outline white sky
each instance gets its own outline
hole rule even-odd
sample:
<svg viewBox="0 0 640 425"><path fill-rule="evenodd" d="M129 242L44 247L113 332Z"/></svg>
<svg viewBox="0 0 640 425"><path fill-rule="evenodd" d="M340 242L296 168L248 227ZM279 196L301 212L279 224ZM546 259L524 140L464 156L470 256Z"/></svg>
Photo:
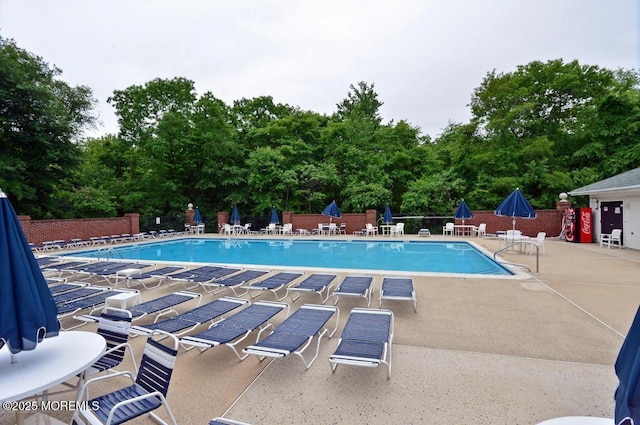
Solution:
<svg viewBox="0 0 640 425"><path fill-rule="evenodd" d="M350 86L362 81L376 86L383 122L405 120L435 138L450 122L469 122L469 104L472 93L489 71L510 72L534 60L544 61L561 58L567 62L577 59L582 65L595 65L611 69L640 69L639 22L638 0L289 0L253 1L179 0L0 0L0 35L16 40L17 45L63 70L61 78L69 84L90 86L99 102L101 128L94 135L118 132L114 109L105 101L115 90L161 78L183 77L194 81L199 95L209 91L229 105L245 97L272 96L274 101L329 115L348 94Z"/></svg>

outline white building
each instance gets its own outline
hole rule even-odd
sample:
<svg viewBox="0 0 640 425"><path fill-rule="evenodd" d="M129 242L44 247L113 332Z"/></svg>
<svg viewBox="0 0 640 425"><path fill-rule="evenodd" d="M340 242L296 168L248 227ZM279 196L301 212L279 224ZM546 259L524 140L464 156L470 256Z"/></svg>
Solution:
<svg viewBox="0 0 640 425"><path fill-rule="evenodd" d="M622 228L622 235L623 246L640 250L640 167L626 172L568 192L573 196L589 196L590 206L593 211L594 241L598 241L600 234L611 233L612 228Z"/></svg>

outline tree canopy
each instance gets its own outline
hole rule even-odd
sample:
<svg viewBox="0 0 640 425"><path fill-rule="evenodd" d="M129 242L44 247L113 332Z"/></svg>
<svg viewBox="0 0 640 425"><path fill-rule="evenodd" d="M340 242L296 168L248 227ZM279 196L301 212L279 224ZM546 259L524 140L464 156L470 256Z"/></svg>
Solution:
<svg viewBox="0 0 640 425"><path fill-rule="evenodd" d="M95 117L92 113L95 102L90 89L84 86L72 87L58 78L62 70L52 67L41 58L18 48L14 41L0 37L0 187L5 190L14 205L19 205L20 211L40 217L62 214L68 210L59 195L74 186L74 174L80 165L80 151L76 142L85 127L94 123Z"/></svg>
<svg viewBox="0 0 640 425"><path fill-rule="evenodd" d="M507 73L488 72L470 97L472 117L468 123L450 123L434 141L405 120L384 123L374 83L360 82L350 86L345 99L337 103L334 114L325 115L276 102L269 96L236 100L229 106L209 92L197 95L194 82L183 77L160 79L114 91L109 100L119 117L119 133L81 141L81 128L91 123L92 92L87 88L72 88L53 78L61 72L50 68L40 59L17 48L13 42L2 41L0 92L2 96L0 186L17 199L19 211L38 217L60 214L59 203L65 199L67 214L87 217L139 212L144 215L181 215L189 201L211 216L236 204L246 213L267 214L272 206L297 212L318 212L334 198L345 212L358 212L391 204L396 213L450 216L462 197L474 209L493 209L518 186L536 208L554 208L558 194L640 165L640 114L639 77L637 71L613 70L561 60L531 62Z"/></svg>

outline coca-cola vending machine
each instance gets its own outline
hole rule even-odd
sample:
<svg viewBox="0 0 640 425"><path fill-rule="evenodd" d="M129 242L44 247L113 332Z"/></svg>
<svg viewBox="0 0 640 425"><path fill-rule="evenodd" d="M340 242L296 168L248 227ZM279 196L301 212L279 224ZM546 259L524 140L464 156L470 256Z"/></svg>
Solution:
<svg viewBox="0 0 640 425"><path fill-rule="evenodd" d="M593 215L591 208L569 208L565 210L564 217L564 235L567 242L586 243L591 243L593 240L592 221Z"/></svg>

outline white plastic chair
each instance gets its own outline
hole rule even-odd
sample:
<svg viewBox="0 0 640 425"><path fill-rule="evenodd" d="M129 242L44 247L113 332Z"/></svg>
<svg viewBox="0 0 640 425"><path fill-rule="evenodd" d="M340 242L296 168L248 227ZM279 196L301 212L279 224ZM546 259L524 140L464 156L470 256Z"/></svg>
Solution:
<svg viewBox="0 0 640 425"><path fill-rule="evenodd" d="M372 235L377 235L378 233L378 228L374 226L370 223L367 223L366 226L366 234L367 236Z"/></svg>
<svg viewBox="0 0 640 425"><path fill-rule="evenodd" d="M612 245L616 245L621 248L622 229L613 229L610 234L600 234L600 246L602 247L604 243L609 249Z"/></svg>
<svg viewBox="0 0 640 425"><path fill-rule="evenodd" d="M454 223L450 222L448 222L443 229L443 235L449 235L453 236L455 227L454 228Z"/></svg>
<svg viewBox="0 0 640 425"><path fill-rule="evenodd" d="M396 224L395 228L391 228L391 236L397 236L404 235L404 224L406 223L399 223L397 224Z"/></svg>
<svg viewBox="0 0 640 425"><path fill-rule="evenodd" d="M546 236L546 232L539 232L537 235L536 239L533 241L538 248L539 248L539 252L543 255L544 255L544 241ZM533 253L534 249L534 245L530 245L530 249L529 252L530 256Z"/></svg>
<svg viewBox="0 0 640 425"><path fill-rule="evenodd" d="M479 237L485 237L486 235L486 223L481 223L481 224L473 229L474 236Z"/></svg>

